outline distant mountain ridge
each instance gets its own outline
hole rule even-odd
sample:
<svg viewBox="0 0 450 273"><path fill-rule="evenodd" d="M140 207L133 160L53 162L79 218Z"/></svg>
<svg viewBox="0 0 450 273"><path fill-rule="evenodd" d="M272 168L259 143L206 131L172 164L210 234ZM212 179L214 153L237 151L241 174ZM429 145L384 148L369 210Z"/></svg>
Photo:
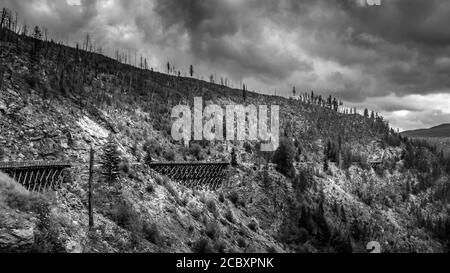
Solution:
<svg viewBox="0 0 450 273"><path fill-rule="evenodd" d="M411 137L437 137L441 138L446 137L450 137L450 123L446 123L448 124L443 124L438 126L427 129L422 129L407 131L400 133L404 136Z"/></svg>

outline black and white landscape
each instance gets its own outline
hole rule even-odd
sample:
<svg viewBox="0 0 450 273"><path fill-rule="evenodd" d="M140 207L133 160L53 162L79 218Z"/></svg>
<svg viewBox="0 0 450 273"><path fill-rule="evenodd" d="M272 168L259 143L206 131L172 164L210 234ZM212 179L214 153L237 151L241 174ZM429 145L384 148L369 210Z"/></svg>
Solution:
<svg viewBox="0 0 450 273"><path fill-rule="evenodd" d="M1 0L0 36L0 253L368 253L447 253L450 246L450 29L450 2L443 0L263 0L59 0ZM216 117L232 105L249 111L242 118L247 140L231 140L225 137L232 122ZM274 151L264 149L267 139L261 139L261 117L269 119ZM174 125L185 117L185 141L175 138ZM213 132L222 139L207 139L206 128L216 120ZM254 120L259 130L253 139L251 128ZM264 106L271 111L265 115L260 114ZM203 130L199 134L194 130L198 124ZM194 101L201 101L200 112ZM216 109L213 116L207 109Z"/></svg>

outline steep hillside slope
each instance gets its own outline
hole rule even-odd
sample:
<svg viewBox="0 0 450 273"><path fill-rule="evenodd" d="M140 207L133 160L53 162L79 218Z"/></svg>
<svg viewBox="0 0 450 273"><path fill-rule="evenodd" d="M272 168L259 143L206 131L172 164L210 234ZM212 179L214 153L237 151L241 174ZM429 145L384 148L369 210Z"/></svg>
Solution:
<svg viewBox="0 0 450 273"><path fill-rule="evenodd" d="M428 129L415 130L402 132L401 135L414 139L417 139L425 141L436 147L438 151L442 152L446 158L450 158L450 124L444 124Z"/></svg>
<svg viewBox="0 0 450 273"><path fill-rule="evenodd" d="M414 130L402 132L401 134L408 137L422 137L443 138L450 138L450 124L443 124L438 126L427 129Z"/></svg>
<svg viewBox="0 0 450 273"><path fill-rule="evenodd" d="M28 205L36 200L12 191L1 205L0 237L0 251L118 252L364 252L368 241L380 241L385 252L446 252L449 199L448 174L442 173L432 178L409 167L404 142L382 124L359 115L345 115L316 104L250 93L244 97L241 91L188 78L169 76L128 66L100 55L40 41L40 52L35 52L35 40L20 36L18 43L1 42L0 127L0 161L38 160L69 160L73 165L70 177L61 190L38 201L46 210L30 210ZM261 153L256 142L192 142L189 148L171 138L171 108L179 103L193 105L193 96L201 96L206 104L215 103L222 106L235 103L279 105L283 140L290 147L295 168L292 174L280 174L277 164L269 164L273 154ZM233 147L237 152L239 165L230 169L225 185L218 192L206 192L189 189L155 173L145 164L150 154L153 161L230 161ZM110 133L118 144L122 162L120 180L113 185L107 184L99 169L98 160ZM88 229L87 198L87 178L89 150L91 146L96 150L95 201L96 229ZM16 250L17 235L13 232L23 229L28 243ZM47 247L36 249L36 240L50 240ZM432 153L423 152L430 164L438 157ZM382 166L372 167L369 162L382 160ZM327 157L328 168L324 168L324 150L328 150ZM12 201L21 196L19 203ZM333 156L331 150L340 152ZM16 226L25 223L22 229Z"/></svg>

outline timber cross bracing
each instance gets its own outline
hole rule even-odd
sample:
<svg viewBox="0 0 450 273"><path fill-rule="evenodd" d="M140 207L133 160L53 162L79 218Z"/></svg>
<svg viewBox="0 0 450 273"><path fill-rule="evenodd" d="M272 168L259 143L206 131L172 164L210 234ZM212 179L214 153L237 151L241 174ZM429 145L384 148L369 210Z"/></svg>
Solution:
<svg viewBox="0 0 450 273"><path fill-rule="evenodd" d="M170 178L171 179L191 188L216 190L222 185L222 181L226 176L226 171L230 164L227 162L213 163L195 162L193 163L150 163L149 166L157 172Z"/></svg>
<svg viewBox="0 0 450 273"><path fill-rule="evenodd" d="M386 152L384 149L383 152L380 158L369 161L369 163L373 168L383 165L386 154Z"/></svg>
<svg viewBox="0 0 450 273"><path fill-rule="evenodd" d="M226 176L226 171L230 165L228 162L208 163L200 162L186 163L149 163L150 167L157 172L168 177L173 180L191 188L216 190L222 185L222 181ZM22 185L28 190L33 191L40 191L48 189L57 190L63 181L65 173L65 169L70 168L72 164L65 162L0 162L0 172L5 173Z"/></svg>
<svg viewBox="0 0 450 273"><path fill-rule="evenodd" d="M71 167L71 164L64 162L0 162L0 172L6 173L29 191L40 191L49 189L56 190L61 184L65 175L64 170Z"/></svg>

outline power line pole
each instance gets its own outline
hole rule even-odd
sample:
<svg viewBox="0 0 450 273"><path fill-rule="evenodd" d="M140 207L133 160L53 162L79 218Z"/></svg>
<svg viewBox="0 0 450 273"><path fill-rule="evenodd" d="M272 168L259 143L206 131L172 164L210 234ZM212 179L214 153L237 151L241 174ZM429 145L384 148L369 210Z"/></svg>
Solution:
<svg viewBox="0 0 450 273"><path fill-rule="evenodd" d="M89 177L89 190L88 203L89 209L88 207L89 213L89 227L91 230L94 226L93 207L93 177L94 157L94 151L91 145L90 154L90 158Z"/></svg>

